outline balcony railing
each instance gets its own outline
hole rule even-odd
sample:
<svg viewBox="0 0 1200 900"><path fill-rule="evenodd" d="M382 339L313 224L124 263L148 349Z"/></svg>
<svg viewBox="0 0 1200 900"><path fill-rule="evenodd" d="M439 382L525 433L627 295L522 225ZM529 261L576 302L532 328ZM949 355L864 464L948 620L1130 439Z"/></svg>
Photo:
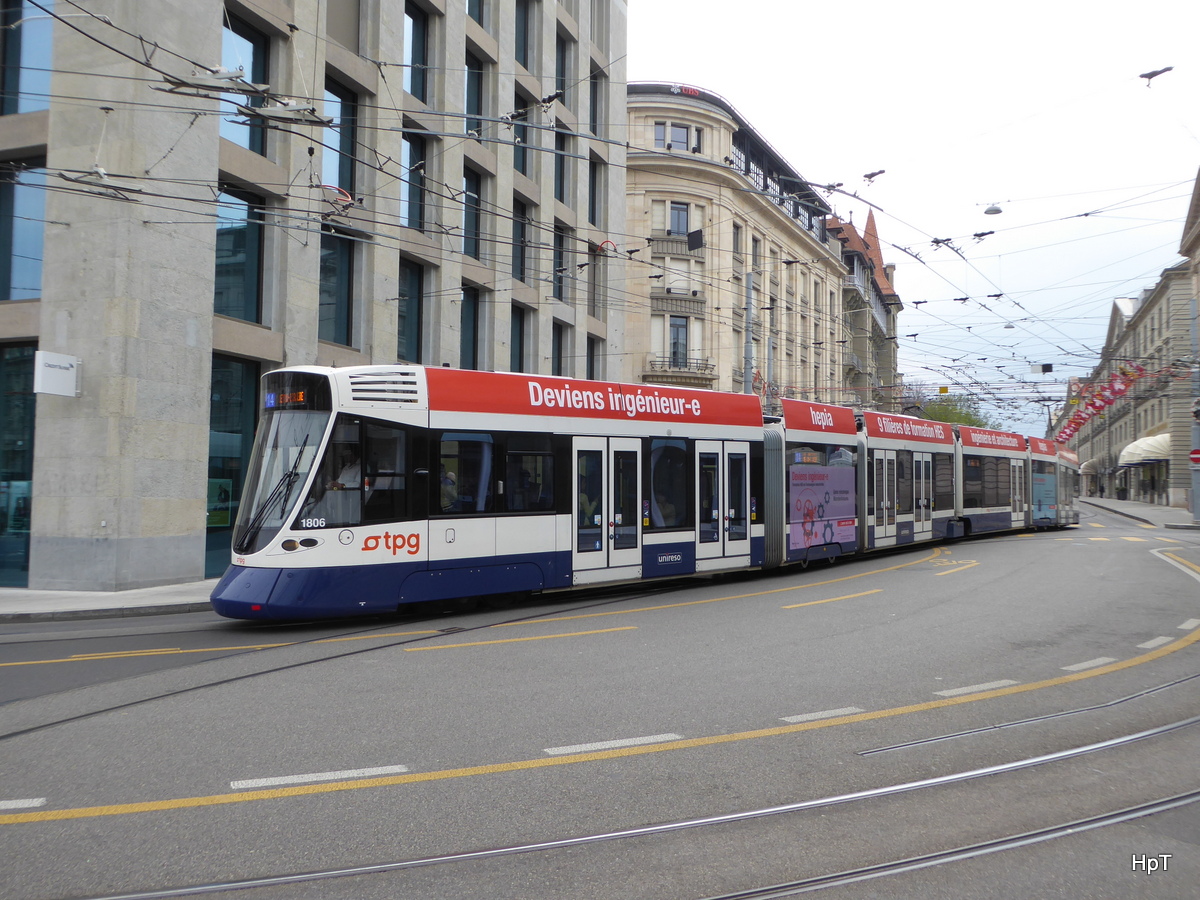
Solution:
<svg viewBox="0 0 1200 900"><path fill-rule="evenodd" d="M674 354L651 357L648 361L648 368L652 371L668 371L691 372L708 375L713 373L716 365L708 358L690 357Z"/></svg>

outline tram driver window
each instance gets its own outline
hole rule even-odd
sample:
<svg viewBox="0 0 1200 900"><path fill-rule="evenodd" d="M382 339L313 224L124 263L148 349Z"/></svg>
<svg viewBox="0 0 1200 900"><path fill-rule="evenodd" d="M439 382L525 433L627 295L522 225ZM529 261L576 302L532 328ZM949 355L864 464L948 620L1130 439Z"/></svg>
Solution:
<svg viewBox="0 0 1200 900"><path fill-rule="evenodd" d="M364 492L368 489L364 486L361 438L361 424L358 418L340 416L335 424L333 433L309 493L294 526L300 529L334 527L360 524Z"/></svg>
<svg viewBox="0 0 1200 900"><path fill-rule="evenodd" d="M365 502L362 519L364 523L378 523L410 519L406 487L408 434L402 427L368 420L364 422L365 440L364 462L366 467Z"/></svg>
<svg viewBox="0 0 1200 900"><path fill-rule="evenodd" d="M438 455L439 469L436 500L434 508L444 515L473 514L493 511L494 443L490 434L448 432L441 436Z"/></svg>

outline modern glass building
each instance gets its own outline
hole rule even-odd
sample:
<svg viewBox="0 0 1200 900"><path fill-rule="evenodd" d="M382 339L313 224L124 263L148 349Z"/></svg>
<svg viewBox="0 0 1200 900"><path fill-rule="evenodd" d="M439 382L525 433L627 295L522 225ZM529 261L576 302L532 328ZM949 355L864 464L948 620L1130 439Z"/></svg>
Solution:
<svg viewBox="0 0 1200 900"><path fill-rule="evenodd" d="M69 24L55 3L0 1L0 155L0 577L0 583L43 588L114 590L215 577L225 568L265 371L282 365L408 362L603 377L623 347L622 305L610 302L609 239L624 232L625 3L612 0L425 2L278 0L157 3L152 17L141 0L112 0L95 19L73 7ZM80 397L32 395L33 352L65 353L81 360ZM164 49L148 61L130 34Z"/></svg>

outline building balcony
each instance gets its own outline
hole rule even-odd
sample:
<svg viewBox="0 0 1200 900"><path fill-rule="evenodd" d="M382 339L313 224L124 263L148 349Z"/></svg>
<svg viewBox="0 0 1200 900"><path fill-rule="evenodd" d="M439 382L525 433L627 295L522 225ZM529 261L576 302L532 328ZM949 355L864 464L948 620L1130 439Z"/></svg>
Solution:
<svg viewBox="0 0 1200 900"><path fill-rule="evenodd" d="M689 356L681 354L649 355L643 367L642 379L644 383L707 388L711 388L717 380L715 364L710 358Z"/></svg>

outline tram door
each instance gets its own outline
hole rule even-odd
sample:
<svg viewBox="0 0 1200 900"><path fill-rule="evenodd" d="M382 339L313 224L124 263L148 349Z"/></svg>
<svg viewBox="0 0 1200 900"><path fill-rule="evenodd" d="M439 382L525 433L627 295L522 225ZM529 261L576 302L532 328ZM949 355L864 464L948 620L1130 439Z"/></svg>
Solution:
<svg viewBox="0 0 1200 900"><path fill-rule="evenodd" d="M913 452L914 486L914 535L916 540L926 539L932 535L933 486L932 481L932 452Z"/></svg>
<svg viewBox="0 0 1200 900"><path fill-rule="evenodd" d="M875 485L874 534L875 538L894 538L896 534L897 493L896 464L896 450L874 450L874 471Z"/></svg>
<svg viewBox="0 0 1200 900"><path fill-rule="evenodd" d="M640 468L641 442L634 438L575 437L573 447L576 476L576 500L574 506L573 568L576 572L641 566L641 489ZM624 571L620 577L626 577L631 573ZM603 580L603 577L583 580Z"/></svg>
<svg viewBox="0 0 1200 900"><path fill-rule="evenodd" d="M1029 490L1026 475L1026 460L1010 459L1011 471L1011 502L1012 522L1014 526L1026 524L1029 505Z"/></svg>
<svg viewBox="0 0 1200 900"><path fill-rule="evenodd" d="M698 560L748 556L750 551L749 444L744 442L696 441L697 494L695 499L697 512L696 555Z"/></svg>

